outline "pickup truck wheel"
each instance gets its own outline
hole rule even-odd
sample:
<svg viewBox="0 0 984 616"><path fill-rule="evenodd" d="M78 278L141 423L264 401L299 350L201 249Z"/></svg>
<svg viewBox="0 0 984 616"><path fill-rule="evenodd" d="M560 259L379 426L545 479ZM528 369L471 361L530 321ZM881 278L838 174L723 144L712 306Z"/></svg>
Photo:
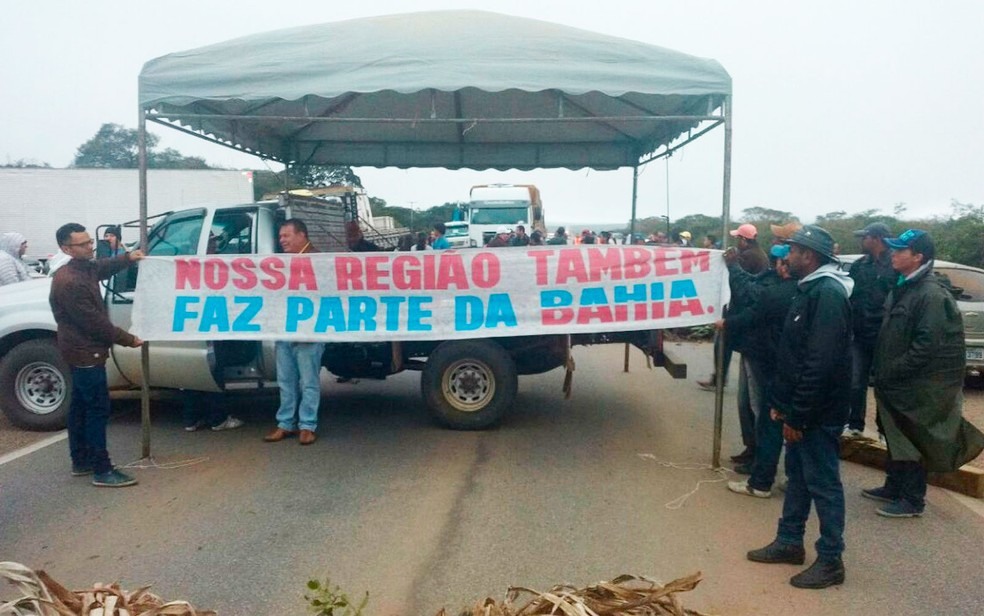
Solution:
<svg viewBox="0 0 984 616"><path fill-rule="evenodd" d="M70 403L71 383L71 371L51 339L39 339L21 343L9 351L0 362L0 407L13 424L21 428L32 430L57 430L65 427Z"/></svg>
<svg viewBox="0 0 984 616"><path fill-rule="evenodd" d="M475 430L487 428L500 420L515 398L518 386L516 368L510 355L495 342L468 340L443 342L428 358L422 373L421 382L423 396L429 409L437 420L450 428L460 430Z"/></svg>

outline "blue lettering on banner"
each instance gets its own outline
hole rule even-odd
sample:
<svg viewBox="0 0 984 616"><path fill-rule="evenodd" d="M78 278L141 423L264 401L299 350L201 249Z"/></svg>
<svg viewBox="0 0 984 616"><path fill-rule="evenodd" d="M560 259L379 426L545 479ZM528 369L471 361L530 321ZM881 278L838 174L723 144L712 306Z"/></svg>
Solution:
<svg viewBox="0 0 984 616"><path fill-rule="evenodd" d="M287 297L285 332L297 332L299 322L310 319L314 314L314 304L311 298L294 296Z"/></svg>
<svg viewBox="0 0 984 616"><path fill-rule="evenodd" d="M237 332L257 332L261 331L260 325L252 322L263 306L263 298L258 296L246 296L240 297L238 296L234 298L235 305L244 304L246 305L233 322L232 329Z"/></svg>
<svg viewBox="0 0 984 616"><path fill-rule="evenodd" d="M676 280L671 283L670 299L690 298L698 296L695 285L692 279L685 279L683 280Z"/></svg>
<svg viewBox="0 0 984 616"><path fill-rule="evenodd" d="M172 332L185 332L185 322L189 319L196 319L199 313L190 309L190 305L199 304L200 298L195 296L177 296L175 299L175 306L172 324Z"/></svg>
<svg viewBox="0 0 984 616"><path fill-rule="evenodd" d="M645 284L636 284L631 286L619 285L614 288L614 299L615 303L643 302L647 301L646 288ZM653 283L652 287L660 286L660 296L662 296L662 287L661 283Z"/></svg>
<svg viewBox="0 0 984 616"><path fill-rule="evenodd" d="M375 319L377 308L375 300L371 297L359 296L349 298L349 318L348 327L349 331L376 331L376 323Z"/></svg>
<svg viewBox="0 0 984 616"><path fill-rule="evenodd" d="M515 312L508 294L504 293L490 294L489 301L489 307L488 314L485 325L488 328L496 328L500 323L508 327L517 327L517 321Z"/></svg>
<svg viewBox="0 0 984 616"><path fill-rule="evenodd" d="M408 306L408 331L431 331L432 327L431 323L424 323L423 320L428 319L432 316L432 311L422 308L424 303L430 303L433 298L429 296L419 296L421 297L410 296Z"/></svg>
<svg viewBox="0 0 984 616"><path fill-rule="evenodd" d="M542 308L555 308L571 306L573 303L573 296L570 292L563 290L543 290L540 295Z"/></svg>
<svg viewBox="0 0 984 616"><path fill-rule="evenodd" d="M341 332L346 331L345 314L339 297L322 297L320 303L317 320L314 329L315 333L324 333L330 328L337 332Z"/></svg>
<svg viewBox="0 0 984 616"><path fill-rule="evenodd" d="M580 305L604 305L608 304L608 299L604 288L586 288L582 290L580 301Z"/></svg>
<svg viewBox="0 0 984 616"><path fill-rule="evenodd" d="M386 314L385 331L399 331L399 326L400 306L407 298L399 296L386 296L380 298L380 302L384 305Z"/></svg>
<svg viewBox="0 0 984 616"><path fill-rule="evenodd" d="M482 325L484 321L483 303L480 297L468 295L455 296L455 331L471 331L479 329Z"/></svg>

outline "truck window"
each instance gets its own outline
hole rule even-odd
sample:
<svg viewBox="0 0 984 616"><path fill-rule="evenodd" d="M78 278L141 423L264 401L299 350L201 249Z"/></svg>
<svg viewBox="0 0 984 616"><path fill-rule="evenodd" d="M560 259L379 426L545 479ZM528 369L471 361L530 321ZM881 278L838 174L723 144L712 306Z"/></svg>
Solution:
<svg viewBox="0 0 984 616"><path fill-rule="evenodd" d="M211 254L253 254L253 231L255 226L254 221L256 214L255 208L248 210L222 211L216 213L210 229L209 244L207 252Z"/></svg>
<svg viewBox="0 0 984 616"><path fill-rule="evenodd" d="M483 224L508 225L513 225L521 222L525 223L529 223L529 209L528 205L520 205L522 206L498 207L476 208L471 208L471 217L469 223L477 225Z"/></svg>
<svg viewBox="0 0 984 616"><path fill-rule="evenodd" d="M191 255L197 254L199 242L206 212L202 209L183 214L179 217L168 218L155 225L149 237L147 255L152 256L168 256Z"/></svg>

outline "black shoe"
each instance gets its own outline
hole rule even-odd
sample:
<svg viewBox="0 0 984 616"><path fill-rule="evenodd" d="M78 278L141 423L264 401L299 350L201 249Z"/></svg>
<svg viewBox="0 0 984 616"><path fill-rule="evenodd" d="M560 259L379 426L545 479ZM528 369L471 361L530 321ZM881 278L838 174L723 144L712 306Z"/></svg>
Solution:
<svg viewBox="0 0 984 616"><path fill-rule="evenodd" d="M754 458L754 449L746 447L742 452L736 455L730 457L731 461L737 463L751 463Z"/></svg>
<svg viewBox="0 0 984 616"><path fill-rule="evenodd" d="M898 499L898 494L884 487L875 487L877 488L865 489L862 490L862 495L863 497L881 502L891 503Z"/></svg>
<svg viewBox="0 0 984 616"><path fill-rule="evenodd" d="M777 539L767 546L756 550L752 550L747 553L747 559L754 562L767 563L785 563L799 565L805 563L805 550L803 546L789 545L780 543Z"/></svg>
<svg viewBox="0 0 984 616"><path fill-rule="evenodd" d="M733 467L734 472L738 474L751 476L752 472L752 463L747 463L745 464L735 464Z"/></svg>
<svg viewBox="0 0 984 616"><path fill-rule="evenodd" d="M841 558L828 558L818 557L816 561L807 569L790 578L790 583L793 587L808 589L820 589L845 583L845 569Z"/></svg>

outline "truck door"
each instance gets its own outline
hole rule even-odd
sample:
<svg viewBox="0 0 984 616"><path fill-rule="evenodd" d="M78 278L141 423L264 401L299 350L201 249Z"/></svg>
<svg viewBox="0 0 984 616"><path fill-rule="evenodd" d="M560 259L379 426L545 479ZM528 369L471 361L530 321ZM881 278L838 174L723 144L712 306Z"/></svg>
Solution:
<svg viewBox="0 0 984 616"><path fill-rule="evenodd" d="M214 375L214 353L208 343L200 341L179 342L171 341L150 343L150 385L155 386L210 391L221 390ZM204 225L208 212L204 209L194 209L171 214L156 224L149 235L147 256L172 256L195 255L208 243L208 228ZM138 268L134 267L109 280L106 298L110 319L119 327L129 330L132 320L132 304ZM112 349L112 360L121 374L134 385L141 382L141 351L114 345Z"/></svg>

